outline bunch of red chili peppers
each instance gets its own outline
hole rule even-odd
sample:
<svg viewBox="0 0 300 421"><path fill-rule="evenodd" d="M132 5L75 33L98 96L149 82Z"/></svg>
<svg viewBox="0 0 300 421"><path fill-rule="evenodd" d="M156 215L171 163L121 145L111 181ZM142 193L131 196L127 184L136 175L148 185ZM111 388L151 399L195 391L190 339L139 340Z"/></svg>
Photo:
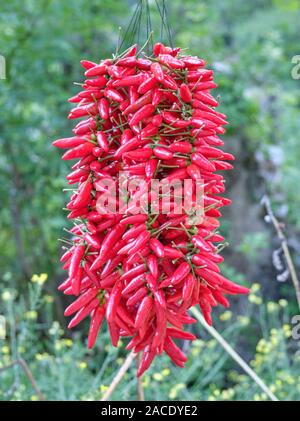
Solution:
<svg viewBox="0 0 300 421"><path fill-rule="evenodd" d="M232 165L226 162L235 158L219 148L224 144L217 134L223 134L227 117L214 109L219 104L209 92L217 86L213 81L213 71L205 68L205 60L182 54L179 48L172 49L157 42L150 57L138 57L135 45L120 56L97 63L82 60L86 78L82 86L83 90L68 100L78 105L70 111L69 119L84 118L73 128L74 136L57 140L53 143L56 147L68 149L61 159L67 160L78 159L67 178L69 184L77 186L67 206L69 219L74 220L72 243L61 259L64 269L68 270L68 277L58 288L66 294L76 296L75 300L65 311L66 316L73 316L69 324L70 329L89 315L91 319L87 347L93 347L104 317L109 327L112 344L117 347L119 337L130 337L126 349L143 352L138 371L139 376L148 368L156 355L165 352L177 366L183 367L187 359L174 339L194 340L195 336L182 328L197 321L187 313L190 307L198 304L207 322L211 324L211 309L219 303L226 308L229 304L224 295L248 293L247 289L230 281L220 274L218 264L224 260L219 254L224 238L218 234L220 208L229 204L229 200L219 195L224 192L223 176L216 171L232 169ZM204 214L200 223L193 225L185 212L179 216L172 201L169 214L135 213L132 206L124 213L99 212L96 201L103 192L100 180L107 179L117 183L120 170L130 178L140 177L148 184L153 179L169 181L176 179L202 180L204 191ZM193 202L195 193L192 186L191 196Z"/></svg>

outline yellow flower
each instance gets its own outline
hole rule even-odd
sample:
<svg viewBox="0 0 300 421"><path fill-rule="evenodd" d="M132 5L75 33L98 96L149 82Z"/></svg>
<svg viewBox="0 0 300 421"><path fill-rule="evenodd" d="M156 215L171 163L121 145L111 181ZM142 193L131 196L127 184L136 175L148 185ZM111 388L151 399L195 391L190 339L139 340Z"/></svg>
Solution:
<svg viewBox="0 0 300 421"><path fill-rule="evenodd" d="M163 376L162 373L154 373L153 375L153 379L157 381L161 381L163 380Z"/></svg>
<svg viewBox="0 0 300 421"><path fill-rule="evenodd" d="M142 382L142 386L145 388L149 387L150 383L150 376L146 375L144 375L143 378Z"/></svg>
<svg viewBox="0 0 300 421"><path fill-rule="evenodd" d="M224 390L221 392L221 398L224 400L232 400L232 399L235 394L235 392L233 388L228 388L230 389Z"/></svg>
<svg viewBox="0 0 300 421"><path fill-rule="evenodd" d="M68 347L72 347L73 343L73 342L72 340L67 338L64 338L61 340L64 345Z"/></svg>
<svg viewBox="0 0 300 421"><path fill-rule="evenodd" d="M12 291L6 290L2 293L2 300L5 301L9 301L13 299L13 294L10 292Z"/></svg>
<svg viewBox="0 0 300 421"><path fill-rule="evenodd" d="M199 349L204 347L205 346L205 342L204 341L200 339L197 339L193 341L192 346L193 347L199 348Z"/></svg>
<svg viewBox="0 0 300 421"><path fill-rule="evenodd" d="M50 295L46 295L45 294L44 299L47 304L50 304L54 302L54 297L53 297Z"/></svg>
<svg viewBox="0 0 300 421"><path fill-rule="evenodd" d="M49 330L49 334L52 335L57 335L61 336L63 334L63 330L61 329L58 321L53 321L51 328Z"/></svg>
<svg viewBox="0 0 300 421"><path fill-rule="evenodd" d="M31 279L31 282L36 283L39 285L43 285L46 282L48 278L48 274L46 273L41 273L40 275L36 274L33 275Z"/></svg>
<svg viewBox="0 0 300 421"><path fill-rule="evenodd" d="M278 310L278 306L277 303L273 302L274 301L269 301L267 304L267 310L269 313L273 313Z"/></svg>
<svg viewBox="0 0 300 421"><path fill-rule="evenodd" d="M256 295L252 293L250 293L248 297L249 302L250 302L257 305L261 305L262 303L262 299Z"/></svg>
<svg viewBox="0 0 300 421"><path fill-rule="evenodd" d="M250 287L251 293L255 293L259 291L261 287L259 283L254 283L253 285L252 283L251 289Z"/></svg>
<svg viewBox="0 0 300 421"><path fill-rule="evenodd" d="M283 331L286 338L288 338L292 336L292 331L290 325L286 324L284 324L283 327Z"/></svg>
<svg viewBox="0 0 300 421"><path fill-rule="evenodd" d="M25 317L29 320L34 320L36 319L38 315L37 311L33 310L29 311L28 310L25 314Z"/></svg>
<svg viewBox="0 0 300 421"><path fill-rule="evenodd" d="M169 398L172 399L176 399L176 396L177 398L179 392L185 388L187 386L183 383L179 383L177 384L172 388L171 389L169 394Z"/></svg>
<svg viewBox="0 0 300 421"><path fill-rule="evenodd" d="M232 312L228 310L226 311L222 314L220 316L220 320L222 321L226 321L230 320L232 316Z"/></svg>
<svg viewBox="0 0 300 421"><path fill-rule="evenodd" d="M83 361L79 362L78 361L77 366L82 370L83 370L87 368L87 363Z"/></svg>
<svg viewBox="0 0 300 421"><path fill-rule="evenodd" d="M100 387L100 391L103 395L108 389L108 386L107 386L103 384L101 384Z"/></svg>
<svg viewBox="0 0 300 421"><path fill-rule="evenodd" d="M47 359L49 358L49 354L46 352L42 353L38 353L35 355L35 359L38 361L42 361Z"/></svg>
<svg viewBox="0 0 300 421"><path fill-rule="evenodd" d="M288 303L288 301L284 299L280 299L278 302L279 305L284 308L287 307Z"/></svg>
<svg viewBox="0 0 300 421"><path fill-rule="evenodd" d="M162 374L165 378L166 377L170 375L170 369L168 368L166 368L162 370Z"/></svg>
<svg viewBox="0 0 300 421"><path fill-rule="evenodd" d="M32 395L30 399L32 400L30 401L38 401L39 399L37 395Z"/></svg>
<svg viewBox="0 0 300 421"><path fill-rule="evenodd" d="M237 316L237 319L242 326L247 326L250 322L250 318L246 316Z"/></svg>
<svg viewBox="0 0 300 421"><path fill-rule="evenodd" d="M56 351L60 351L63 347L63 343L59 340L56 340L54 346L54 347Z"/></svg>
<svg viewBox="0 0 300 421"><path fill-rule="evenodd" d="M2 349L2 353L5 354L9 354L10 353L10 349L9 346L3 346Z"/></svg>

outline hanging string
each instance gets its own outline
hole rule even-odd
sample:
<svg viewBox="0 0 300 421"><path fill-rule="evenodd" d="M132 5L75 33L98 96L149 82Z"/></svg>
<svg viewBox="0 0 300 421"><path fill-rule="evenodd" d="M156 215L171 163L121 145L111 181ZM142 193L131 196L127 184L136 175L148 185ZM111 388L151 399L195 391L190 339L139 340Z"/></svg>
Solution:
<svg viewBox="0 0 300 421"><path fill-rule="evenodd" d="M159 1L155 0L156 5L161 18L161 19L160 37L162 41L164 38L164 31L168 40L169 44L173 49L173 39L169 22L167 9L165 0L162 0L162 6L159 5Z"/></svg>
<svg viewBox="0 0 300 421"><path fill-rule="evenodd" d="M121 51L122 47L136 43L140 46L142 39L146 39L145 47L149 55L153 48L152 24L149 0L138 0L138 1L129 24L121 41L118 41L117 52ZM155 0L156 7L158 11L161 20L160 31L160 40L163 41L165 37L168 41L170 46L173 47L172 35L169 22L166 4L166 0Z"/></svg>
<svg viewBox="0 0 300 421"><path fill-rule="evenodd" d="M153 37L150 36L150 35L152 32L152 28L151 15L150 10L149 3L147 0L146 4L146 8L147 22L147 39L149 39L149 41L148 48L152 50L151 51L153 50ZM149 54L149 51L148 52Z"/></svg>
<svg viewBox="0 0 300 421"><path fill-rule="evenodd" d="M139 0L135 9L132 17L128 25L124 35L118 49L119 52L127 41L130 45L134 42L134 38L136 34L137 26L140 19L142 2L144 0Z"/></svg>

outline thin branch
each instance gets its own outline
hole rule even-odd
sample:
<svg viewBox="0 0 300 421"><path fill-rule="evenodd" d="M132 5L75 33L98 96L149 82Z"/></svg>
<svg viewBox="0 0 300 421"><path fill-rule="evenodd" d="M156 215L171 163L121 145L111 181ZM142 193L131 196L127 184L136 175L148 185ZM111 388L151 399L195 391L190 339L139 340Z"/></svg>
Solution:
<svg viewBox="0 0 300 421"><path fill-rule="evenodd" d="M265 207L267 213L276 231L278 237L281 243L282 248L285 258L289 271L292 280L296 295L297 302L300 310L300 284L297 275L296 271L291 255L289 248L287 244L287 240L284 234L280 224L273 212L269 198L266 196L264 196L261 202Z"/></svg>
<svg viewBox="0 0 300 421"><path fill-rule="evenodd" d="M144 395L144 391L142 381L142 376L141 376L137 378L137 400L140 401L144 401L145 399ZM136 360L136 364L137 370L140 363L141 357L141 353L138 353L137 356Z"/></svg>
<svg viewBox="0 0 300 421"><path fill-rule="evenodd" d="M21 358L11 362L11 363L4 366L0 367L0 373L4 371L17 365L21 366L24 372L31 384L36 393L39 398L39 400L44 401L46 400L45 397L40 390L26 361Z"/></svg>
<svg viewBox="0 0 300 421"><path fill-rule="evenodd" d="M110 397L113 392L131 365L134 359L135 357L136 359L137 354L132 351L127 357L117 373L109 387L102 398L101 401L107 401Z"/></svg>
<svg viewBox="0 0 300 421"><path fill-rule="evenodd" d="M222 336L212 327L208 325L197 308L192 308L191 311L193 314L202 325L219 343L224 349L236 362L255 382L266 394L272 401L278 401L278 399L263 381L251 368L240 356Z"/></svg>

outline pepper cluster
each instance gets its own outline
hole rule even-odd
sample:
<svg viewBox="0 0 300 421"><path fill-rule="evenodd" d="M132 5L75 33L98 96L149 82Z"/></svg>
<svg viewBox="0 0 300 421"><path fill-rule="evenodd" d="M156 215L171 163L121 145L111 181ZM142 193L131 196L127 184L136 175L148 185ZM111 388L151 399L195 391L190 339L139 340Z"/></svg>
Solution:
<svg viewBox="0 0 300 421"><path fill-rule="evenodd" d="M70 111L69 119L83 118L73 129L74 137L55 140L54 146L68 149L63 156L64 160L78 159L67 178L69 185L78 184L67 206L69 219L74 221L72 244L62 257L63 268L68 270L68 277L58 288L66 294L78 297L65 311L66 316L74 315L69 324L71 329L87 316L91 317L87 346L93 347L102 322L106 318L113 346L117 346L120 336L130 338L126 349L143 353L138 371L139 376L148 368L156 355L166 352L176 365L183 367L187 359L173 339L195 339L193 334L183 330L184 325L196 322L187 312L194 304L199 306L207 322L211 325L211 309L218 304L228 307L229 303L224 294L244 294L249 290L230 281L220 274L219 264L223 259L219 254L224 238L218 234L220 208L229 204L229 200L219 195L224 192L224 179L217 171L231 169L232 165L226 161L234 159L232 155L220 149L224 142L217 136L225 132L226 116L215 110L218 103L209 91L217 86L213 81L213 71L205 68L205 60L182 54L179 48L172 49L157 42L150 57L140 57L134 45L122 55L96 63L82 60L86 78L83 84L83 90L68 101L78 105ZM110 192L101 183L105 178L116 184L121 184L118 176L121 171L130 179L140 178L147 187L154 178L162 182L191 179L190 196L192 207L188 212L174 201L176 189L170 199L170 212L153 214L147 207L146 212L136 213L137 198L146 193L143 187L128 193L135 201L122 212L102 212L97 203L101 194ZM193 224L190 218L195 206L195 188L200 179L202 183L204 214L199 223Z"/></svg>

